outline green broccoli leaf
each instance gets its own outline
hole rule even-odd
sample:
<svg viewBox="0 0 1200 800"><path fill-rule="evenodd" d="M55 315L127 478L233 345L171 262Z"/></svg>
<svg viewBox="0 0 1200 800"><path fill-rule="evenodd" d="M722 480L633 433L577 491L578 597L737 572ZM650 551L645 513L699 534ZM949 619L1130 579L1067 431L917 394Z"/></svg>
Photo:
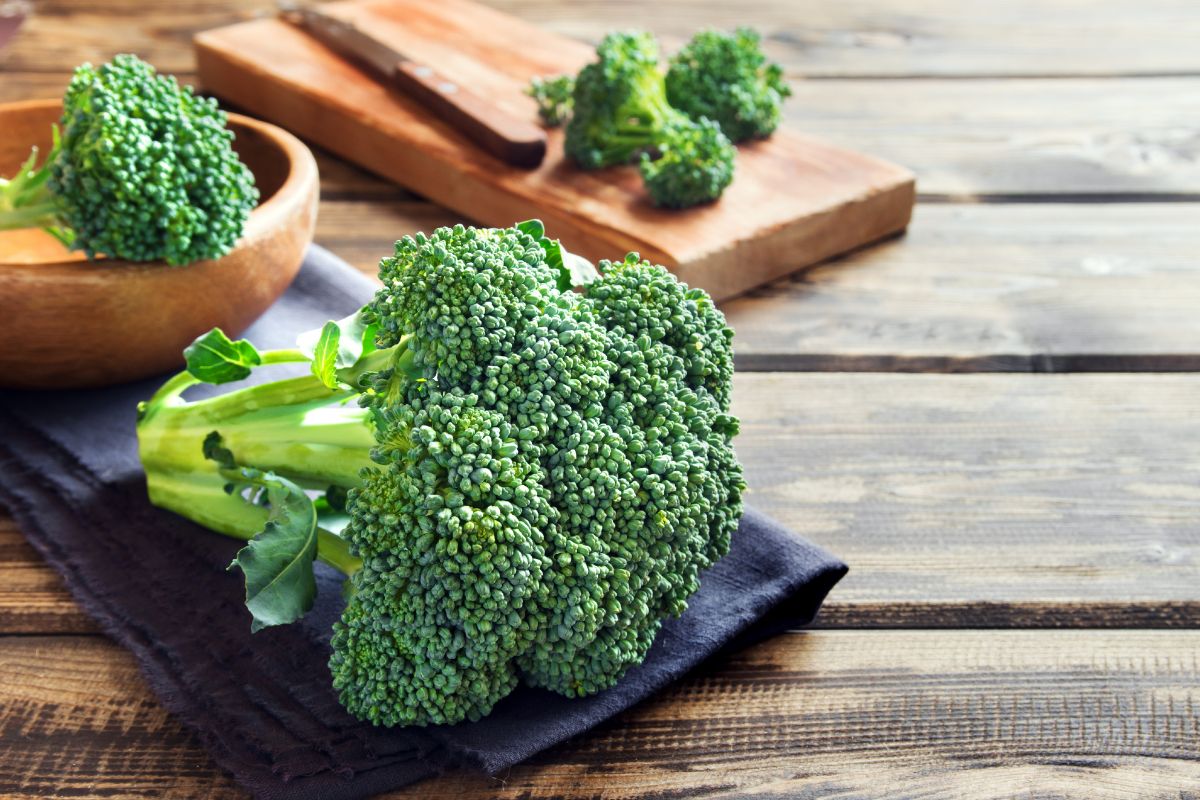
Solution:
<svg viewBox="0 0 1200 800"><path fill-rule="evenodd" d="M307 332L298 337L297 344L299 350L312 359L311 372L321 380L324 385L332 389L339 386L337 370L355 365L364 356L373 351L378 330L376 325L367 322L361 310L341 320L327 322L321 329Z"/></svg>
<svg viewBox="0 0 1200 800"><path fill-rule="evenodd" d="M558 273L557 288L564 291L577 287L585 287L600 277L594 265L586 259L566 250L559 240L546 238L544 224L539 220L534 219L518 223L515 227L538 241L545 252L547 265Z"/></svg>
<svg viewBox="0 0 1200 800"><path fill-rule="evenodd" d="M516 224L515 227L519 230L527 234L540 243L545 239L545 227L541 220L537 219L531 219Z"/></svg>
<svg viewBox="0 0 1200 800"><path fill-rule="evenodd" d="M312 564L317 555L318 533L316 509L307 494L297 485L272 473L244 467L233 470L221 470L232 482L228 489L232 492L252 492L248 502L265 502L270 507L266 525L239 552L229 568L241 568L246 580L246 605L252 616L251 631L256 632L265 627L294 622L312 608L317 593Z"/></svg>
<svg viewBox="0 0 1200 800"><path fill-rule="evenodd" d="M240 380L249 376L253 367L262 364L261 355L251 343L245 340L232 341L220 328L214 328L198 338L184 350L187 372L205 383L218 384Z"/></svg>

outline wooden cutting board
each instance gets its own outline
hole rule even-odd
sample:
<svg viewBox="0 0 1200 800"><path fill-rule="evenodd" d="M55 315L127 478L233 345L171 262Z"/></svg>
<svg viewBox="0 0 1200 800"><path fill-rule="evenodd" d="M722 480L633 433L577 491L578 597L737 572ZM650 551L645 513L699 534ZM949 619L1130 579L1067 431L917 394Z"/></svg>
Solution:
<svg viewBox="0 0 1200 800"><path fill-rule="evenodd" d="M717 203L680 211L658 210L649 203L634 166L584 172L563 156L561 131L551 131L547 159L533 172L503 165L401 95L287 23L268 17L201 33L196 38L200 79L204 88L337 154L460 213L469 220L500 227L535 216L571 250L592 259L619 259L630 250L671 268L683 279L723 300L788 273L903 230L910 219L915 191L913 174L894 165L781 128L770 140L740 145L734 181ZM513 113L536 119L536 105L523 92L530 78L576 71L595 57L593 48L467 0L350 0L321 7L386 40L407 56L435 66L450 79L473 87Z"/></svg>

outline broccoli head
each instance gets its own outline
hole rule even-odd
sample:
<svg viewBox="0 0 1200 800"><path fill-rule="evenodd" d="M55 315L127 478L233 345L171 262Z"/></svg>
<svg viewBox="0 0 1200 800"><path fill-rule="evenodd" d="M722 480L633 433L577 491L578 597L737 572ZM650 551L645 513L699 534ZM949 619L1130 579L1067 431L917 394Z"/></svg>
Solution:
<svg viewBox="0 0 1200 800"><path fill-rule="evenodd" d="M585 269L533 222L507 229L446 228L401 239L380 267L381 288L371 303L351 319L329 323L300 350L261 352L212 332L189 355L190 372L172 379L140 410L139 439L152 500L221 532L250 541L237 562L246 574L248 604L257 626L292 620L312 604L311 579L296 582L306 590L264 606L254 588L266 581L256 549L297 554L273 563L325 561L349 575L350 599L332 637L331 672L344 706L358 717L383 725L438 724L480 718L520 682L576 697L609 688L646 655L664 619L682 613L706 569L725 554L741 513L742 471L731 445L738 423L728 412L732 333L706 294L679 283L667 270L636 258ZM201 375L210 381L241 378L262 364L307 360L312 372L185 404L178 395ZM329 487L308 505L318 513L282 513ZM255 494L237 488L249 484L269 487Z"/></svg>
<svg viewBox="0 0 1200 800"><path fill-rule="evenodd" d="M792 93L778 64L768 63L761 47L760 36L755 30L743 27L731 34L714 31L700 32L671 59L666 79L667 98L672 105L694 118L704 117L716 122L732 142L768 137L779 125L782 102Z"/></svg>
<svg viewBox="0 0 1200 800"><path fill-rule="evenodd" d="M566 128L565 152L584 168L594 169L643 159L642 173L654 201L659 205L680 208L716 199L732 179L735 148L719 130L691 117L669 105L656 41L646 32L608 34L597 49L597 61L584 67L576 78L573 99L573 115ZM657 161L665 161L658 167L650 166Z"/></svg>
<svg viewBox="0 0 1200 800"><path fill-rule="evenodd" d="M137 261L163 260L175 266L226 254L238 239L259 197L251 174L231 147L233 136L214 100L200 97L132 55L119 55L97 69L89 64L78 67L66 91L55 145L40 168L36 166L36 151L15 178L0 183L0 229L42 226L90 257L101 255Z"/></svg>

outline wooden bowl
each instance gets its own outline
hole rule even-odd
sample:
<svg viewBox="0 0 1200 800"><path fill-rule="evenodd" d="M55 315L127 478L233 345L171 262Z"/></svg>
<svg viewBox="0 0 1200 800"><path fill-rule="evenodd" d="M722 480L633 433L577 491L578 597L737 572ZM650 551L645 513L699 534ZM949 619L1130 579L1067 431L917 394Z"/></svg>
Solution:
<svg viewBox="0 0 1200 800"><path fill-rule="evenodd" d="M314 232L319 188L317 167L310 151L295 137L276 126L231 113L228 120L236 135L234 147L254 175L261 199L249 217L242 238L225 257L174 268L162 262L133 262L105 258L89 261L40 230L0 231L0 386L19 388L93 387L138 379L182 367L182 350L201 333L218 326L231 336L238 335L279 297L296 275ZM0 176L12 176L35 144L43 154L49 149L52 125L61 115L61 102L53 100L0 104Z"/></svg>

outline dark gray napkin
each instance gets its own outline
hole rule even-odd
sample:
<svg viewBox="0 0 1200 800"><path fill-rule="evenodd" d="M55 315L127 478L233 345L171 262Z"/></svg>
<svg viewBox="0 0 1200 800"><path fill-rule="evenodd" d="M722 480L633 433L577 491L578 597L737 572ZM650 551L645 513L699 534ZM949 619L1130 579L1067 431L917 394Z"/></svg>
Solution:
<svg viewBox="0 0 1200 800"><path fill-rule="evenodd" d="M0 502L8 507L31 542L64 578L72 594L109 634L134 653L151 686L167 708L195 730L216 761L257 797L350 800L404 786L453 766L469 765L494 773L581 732L648 697L714 654L811 621L829 590L847 570L842 562L752 510L746 512L727 557L703 575L702 586L682 618L666 622L645 663L629 671L618 686L590 698L573 700L522 686L480 722L420 729L380 729L353 719L339 707L326 663L331 622L341 613L339 576L318 564L318 606L299 624L250 634L240 574L224 571L240 544L149 505L136 450L134 407L162 382L157 379L103 390L0 393ZM372 293L371 282L328 253L314 246L290 291L245 335L261 347L290 346L296 334L353 311Z"/></svg>

